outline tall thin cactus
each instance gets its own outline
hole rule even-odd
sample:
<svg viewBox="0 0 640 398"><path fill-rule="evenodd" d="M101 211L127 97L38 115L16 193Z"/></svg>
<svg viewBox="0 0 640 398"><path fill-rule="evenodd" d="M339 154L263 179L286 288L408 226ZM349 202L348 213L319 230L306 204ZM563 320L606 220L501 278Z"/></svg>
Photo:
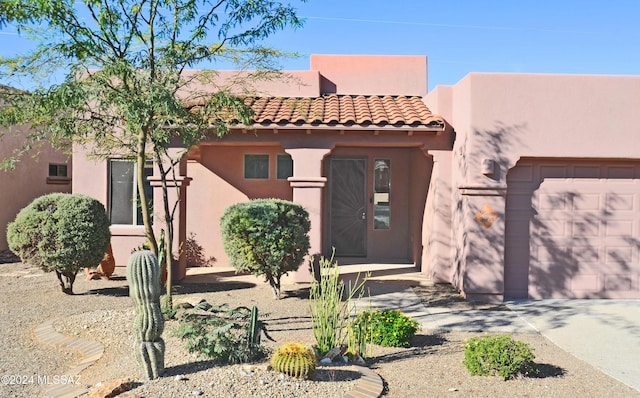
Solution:
<svg viewBox="0 0 640 398"><path fill-rule="evenodd" d="M135 355L146 377L152 379L160 377L164 371L164 361L165 343L161 337L164 327L164 320L160 304L160 269L157 258L150 250L134 251L129 258L127 269L127 277L129 284L129 294L134 302L136 314L133 327L136 338Z"/></svg>

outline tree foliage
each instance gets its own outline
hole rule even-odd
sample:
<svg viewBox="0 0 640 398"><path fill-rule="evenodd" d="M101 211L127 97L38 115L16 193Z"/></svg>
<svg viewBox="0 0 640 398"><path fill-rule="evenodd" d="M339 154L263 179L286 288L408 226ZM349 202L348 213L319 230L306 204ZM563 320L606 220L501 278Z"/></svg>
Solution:
<svg viewBox="0 0 640 398"><path fill-rule="evenodd" d="M18 155L40 142L47 141L60 148L73 144L85 146L93 156L127 158L137 162L137 182L146 234L155 254L158 249L151 221L151 213L143 187L145 161L150 158L158 165L164 197L163 210L167 226L167 240L172 243L173 233L171 224L176 208L169 208L167 179L175 176L175 167L190 147L208 136L225 134L233 123L251 124L252 111L236 93L249 90L253 79L271 77L277 70L277 59L284 54L261 45L263 40L280 29L301 26L301 21L291 6L269 0L9 0L0 3L0 26L10 24L22 34L35 40L38 47L23 55L0 59L0 80L9 83L26 77L39 83L35 89L28 92L0 87L0 125L28 124L33 127ZM214 72L189 73L188 69L207 63L231 62L239 69L258 71L246 74L233 89L218 82ZM9 169L20 157L16 156L5 160L4 167ZM171 244L168 244L167 269L171 270ZM175 145L184 149L177 154L170 153L169 148ZM61 82L52 84L53 79L62 71L64 76Z"/></svg>
<svg viewBox="0 0 640 398"><path fill-rule="evenodd" d="M39 197L19 212L14 221L7 226L7 239L10 249L19 255L23 261L39 267L47 272L56 271L63 292L71 294L75 276L79 270L88 267L96 267L102 260L110 240L109 221L103 205L95 199L82 195L57 193Z"/></svg>

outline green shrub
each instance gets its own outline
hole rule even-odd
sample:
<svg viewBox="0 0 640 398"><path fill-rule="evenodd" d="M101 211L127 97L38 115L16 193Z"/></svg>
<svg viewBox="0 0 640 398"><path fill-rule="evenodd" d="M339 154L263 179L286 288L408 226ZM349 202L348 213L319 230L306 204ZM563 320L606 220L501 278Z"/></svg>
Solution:
<svg viewBox="0 0 640 398"><path fill-rule="evenodd" d="M310 245L308 233L310 228L309 213L300 205L288 201L276 199L259 199L233 205L226 208L221 220L221 228L225 251L228 255L232 266L239 272L248 272L258 276L263 276L273 289L275 298L280 298L280 283L281 277L291 271L297 270L308 252Z"/></svg>
<svg viewBox="0 0 640 398"><path fill-rule="evenodd" d="M533 360L535 358L529 345L523 342L514 340L509 335L490 335L481 337L474 337L467 340L464 345L465 353L464 365L472 375L498 375L502 377L506 380L519 374L526 375L537 373Z"/></svg>
<svg viewBox="0 0 640 398"><path fill-rule="evenodd" d="M412 339L420 327L419 323L399 310L395 310L383 309L385 310L363 311L359 313L355 320L350 323L350 329L356 336L365 333L367 341L381 346L404 347L410 347Z"/></svg>
<svg viewBox="0 0 640 398"><path fill-rule="evenodd" d="M260 337L262 333L271 340L266 331L266 324L258 319L258 310L254 305L252 309L242 306L230 310L226 304L218 306L213 306L204 301L194 307L186 303L177 307L178 328L173 333L185 342L185 347L189 352L198 354L203 357L213 359L223 363L243 363L262 358L266 355L266 350L260 344Z"/></svg>
<svg viewBox="0 0 640 398"><path fill-rule="evenodd" d="M56 193L39 197L20 211L13 222L8 225L7 238L10 249L21 257L22 261L41 268L47 272L55 271L64 293L73 294L73 282L78 271L86 267L96 267L102 260L110 242L109 220L104 207L99 201L85 195Z"/></svg>

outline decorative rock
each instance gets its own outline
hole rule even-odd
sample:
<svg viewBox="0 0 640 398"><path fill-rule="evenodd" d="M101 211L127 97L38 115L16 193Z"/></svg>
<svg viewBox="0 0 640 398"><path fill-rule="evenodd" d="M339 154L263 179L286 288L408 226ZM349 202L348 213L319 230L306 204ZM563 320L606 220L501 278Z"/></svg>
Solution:
<svg viewBox="0 0 640 398"><path fill-rule="evenodd" d="M205 395L203 394L205 393L201 390L200 390L197 389L192 391L192 395L197 396Z"/></svg>
<svg viewBox="0 0 640 398"><path fill-rule="evenodd" d="M343 344L343 345L339 347L335 347L325 354L324 358L328 358L332 361L336 361L340 360L340 357L344 356L347 351L348 347L348 346Z"/></svg>
<svg viewBox="0 0 640 398"><path fill-rule="evenodd" d="M177 381L185 381L189 379L184 375L182 374L179 374L174 377L174 379Z"/></svg>
<svg viewBox="0 0 640 398"><path fill-rule="evenodd" d="M115 397L127 391L131 390L133 385L131 380L127 378L123 379L119 379L97 384L95 388L90 391L86 397L87 398L110 398Z"/></svg>
<svg viewBox="0 0 640 398"><path fill-rule="evenodd" d="M356 356L353 362L358 365L365 366L366 366L366 361L358 354L356 354Z"/></svg>
<svg viewBox="0 0 640 398"><path fill-rule="evenodd" d="M333 361L329 358L325 358L327 357L323 358L318 362L322 365L330 365L332 362Z"/></svg>

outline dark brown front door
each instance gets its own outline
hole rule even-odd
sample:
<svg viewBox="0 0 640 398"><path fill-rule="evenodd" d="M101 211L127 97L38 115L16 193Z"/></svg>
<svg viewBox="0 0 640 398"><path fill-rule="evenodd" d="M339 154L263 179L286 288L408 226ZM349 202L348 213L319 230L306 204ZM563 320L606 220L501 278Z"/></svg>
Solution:
<svg viewBox="0 0 640 398"><path fill-rule="evenodd" d="M363 257L367 255L366 237L367 223L367 158L344 158L336 157L331 159L329 180L330 184L330 239L331 245L335 250L335 256L344 256Z"/></svg>

